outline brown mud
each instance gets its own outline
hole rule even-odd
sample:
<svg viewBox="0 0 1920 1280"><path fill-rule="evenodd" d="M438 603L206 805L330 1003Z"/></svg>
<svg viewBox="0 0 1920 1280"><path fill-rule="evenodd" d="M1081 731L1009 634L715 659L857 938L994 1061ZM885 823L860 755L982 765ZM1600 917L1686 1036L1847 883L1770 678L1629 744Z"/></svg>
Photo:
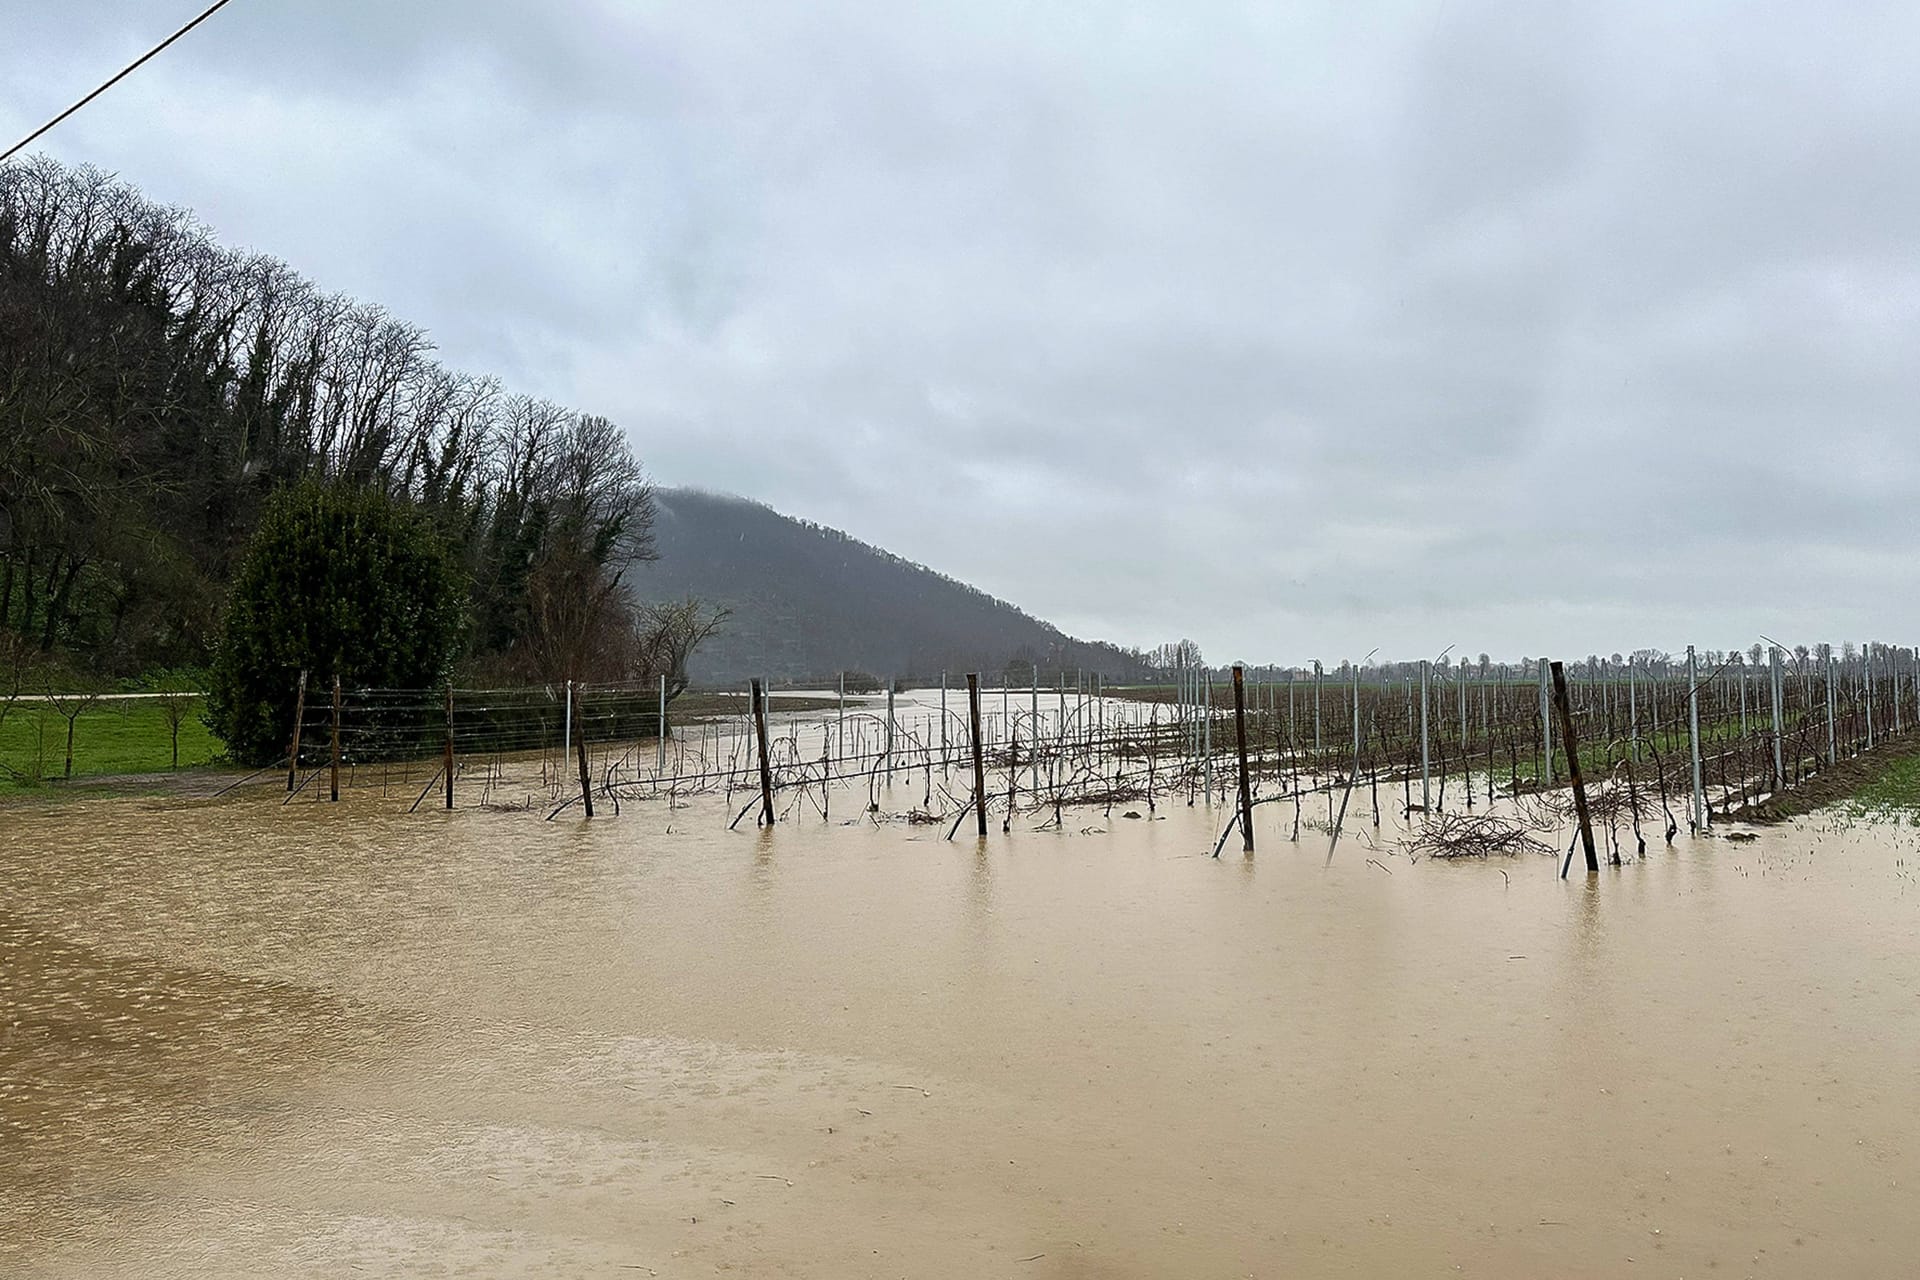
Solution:
<svg viewBox="0 0 1920 1280"><path fill-rule="evenodd" d="M1913 1266L1920 1159L1920 831L1818 816L1759 831L1751 844L1688 838L1590 878L1557 879L1557 858L1415 861L1357 805L1331 861L1322 833L1290 843L1291 805L1261 806L1255 857L1206 858L1227 811L1167 802L1153 822L1081 813L1058 830L955 839L903 823L796 821L728 833L724 799L636 801L593 821L473 809L406 813L376 792L293 806L244 790L216 803L115 799L0 811L0 1273L12 1277L710 1275L1021 1277L1903 1275Z"/></svg>

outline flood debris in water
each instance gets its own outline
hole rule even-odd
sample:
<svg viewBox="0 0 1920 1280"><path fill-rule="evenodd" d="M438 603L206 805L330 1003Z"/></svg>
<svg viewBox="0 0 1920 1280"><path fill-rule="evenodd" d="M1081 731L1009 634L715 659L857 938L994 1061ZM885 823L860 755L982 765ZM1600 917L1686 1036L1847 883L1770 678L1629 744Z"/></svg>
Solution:
<svg viewBox="0 0 1920 1280"><path fill-rule="evenodd" d="M1515 857L1527 854L1552 854L1553 850L1519 822L1490 814L1472 815L1455 813L1435 816L1413 830L1402 846L1411 856L1441 859Z"/></svg>

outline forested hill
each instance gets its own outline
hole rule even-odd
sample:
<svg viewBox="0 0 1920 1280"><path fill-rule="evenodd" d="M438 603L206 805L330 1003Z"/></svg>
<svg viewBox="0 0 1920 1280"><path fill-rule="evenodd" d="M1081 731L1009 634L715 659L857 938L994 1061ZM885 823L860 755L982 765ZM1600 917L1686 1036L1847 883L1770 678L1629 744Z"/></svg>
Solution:
<svg viewBox="0 0 1920 1280"><path fill-rule="evenodd" d="M695 680L716 681L763 675L773 680L817 678L846 668L886 676L937 677L941 670L999 672L1015 662L1024 677L1027 663L1035 662L1049 684L1055 671L1096 670L1116 679L1141 672L1140 656L1112 645L1076 640L1002 600L829 528L791 518L750 500L689 489L659 489L654 537L661 559L636 571L642 594L655 599L693 594L723 604L733 612L721 633L705 642L690 663Z"/></svg>
<svg viewBox="0 0 1920 1280"><path fill-rule="evenodd" d="M235 652L228 601L273 510L288 505L287 539L306 536L371 493L397 513L390 527L446 554L462 617L458 637L409 678L532 683L766 676L817 679L846 668L888 677L1007 671L1138 673L1140 654L1076 641L999 600L847 537L739 500L668 489L655 513L642 464L625 431L604 417L509 391L494 380L441 366L426 332L365 303L327 293L275 260L222 247L187 213L151 201L110 175L38 158L0 165L0 682L12 688L205 669ZM312 656L305 632L285 625L272 633L300 643L267 659L276 689L291 689L286 672L319 661L351 682L359 660L392 645ZM621 581L657 602L693 597L732 608L731 624L685 665L709 618L701 606L633 611L619 607ZM308 583L343 562L338 555L289 554L260 568ZM365 584L337 591L314 618L359 616Z"/></svg>

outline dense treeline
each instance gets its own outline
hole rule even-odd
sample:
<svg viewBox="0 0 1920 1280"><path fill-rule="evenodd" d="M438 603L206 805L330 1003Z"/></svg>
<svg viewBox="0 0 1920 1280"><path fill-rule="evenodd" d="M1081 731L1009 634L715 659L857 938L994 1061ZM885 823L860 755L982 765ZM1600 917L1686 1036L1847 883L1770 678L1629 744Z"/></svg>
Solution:
<svg viewBox="0 0 1920 1280"><path fill-rule="evenodd" d="M628 570L654 556L652 490L620 430L608 420L503 390L495 380L443 368L423 331L372 306L321 291L276 260L218 247L187 213L157 205L113 177L40 159L0 167L0 636L15 650L67 654L76 667L115 675L212 661L227 584L271 494L303 480L378 490L421 511L465 575L465 665L491 675L534 679L643 677L685 661L686 627L704 625L696 610L627 608Z"/></svg>

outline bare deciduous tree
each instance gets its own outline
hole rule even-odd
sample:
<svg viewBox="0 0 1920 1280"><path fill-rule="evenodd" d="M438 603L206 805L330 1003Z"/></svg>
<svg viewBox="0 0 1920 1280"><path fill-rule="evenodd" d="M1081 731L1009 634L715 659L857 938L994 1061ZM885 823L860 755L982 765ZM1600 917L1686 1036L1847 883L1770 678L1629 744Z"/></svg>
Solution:
<svg viewBox="0 0 1920 1280"><path fill-rule="evenodd" d="M4 726L26 686L34 665L33 651L24 639L0 629L0 729Z"/></svg>
<svg viewBox="0 0 1920 1280"><path fill-rule="evenodd" d="M77 719L100 700L107 691L106 685L95 676L79 673L66 673L56 678L50 676L45 686L46 701L66 722L63 780L72 777Z"/></svg>
<svg viewBox="0 0 1920 1280"><path fill-rule="evenodd" d="M729 615L728 610L689 597L679 601L647 604L635 613L634 631L639 669L634 674L649 679L667 678L668 697L677 697L688 685L687 662L700 644L721 630Z"/></svg>
<svg viewBox="0 0 1920 1280"><path fill-rule="evenodd" d="M1162 644L1149 651L1146 656L1148 665L1163 671L1185 670L1200 667L1203 662L1200 646L1189 638Z"/></svg>
<svg viewBox="0 0 1920 1280"><path fill-rule="evenodd" d="M171 767L177 771L179 765L179 751L178 742L180 731L201 694L196 682L180 672L166 672L156 683L154 690L155 698L170 735Z"/></svg>

